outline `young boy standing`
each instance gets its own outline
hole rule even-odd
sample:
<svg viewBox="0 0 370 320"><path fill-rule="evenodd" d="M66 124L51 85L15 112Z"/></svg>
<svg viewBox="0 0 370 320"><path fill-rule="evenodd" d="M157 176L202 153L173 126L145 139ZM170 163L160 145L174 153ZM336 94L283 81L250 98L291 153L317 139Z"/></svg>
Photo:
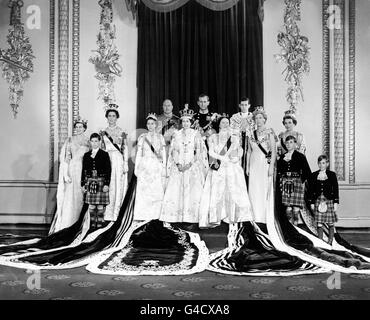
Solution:
<svg viewBox="0 0 370 320"><path fill-rule="evenodd" d="M318 228L318 237L323 240L323 224L325 223L329 225L329 238L328 243L331 245L334 237L334 224L338 221L336 212L339 204L339 190L337 178L335 172L328 170L329 164L329 158L325 155L318 156L318 162L319 170L312 173L309 179L309 188L308 195L311 208L314 212L316 221Z"/></svg>
<svg viewBox="0 0 370 320"><path fill-rule="evenodd" d="M286 209L286 213L289 219L294 225L298 224L300 210L304 207L305 203L304 195L305 193L305 182L311 174L310 168L306 158L302 153L296 151L296 145L297 141L294 136L288 136L285 140L285 144L287 148L287 152L282 156L279 159L277 163L277 172L280 184L282 195L282 202Z"/></svg>
<svg viewBox="0 0 370 320"><path fill-rule="evenodd" d="M82 171L81 184L85 193L85 203L89 204L90 220L91 221L90 226L94 229L101 227L103 224L105 207L109 204L109 188L111 173L111 165L108 153L100 149L101 143L101 138L99 134L93 133L90 137L91 148L93 149L84 154Z"/></svg>

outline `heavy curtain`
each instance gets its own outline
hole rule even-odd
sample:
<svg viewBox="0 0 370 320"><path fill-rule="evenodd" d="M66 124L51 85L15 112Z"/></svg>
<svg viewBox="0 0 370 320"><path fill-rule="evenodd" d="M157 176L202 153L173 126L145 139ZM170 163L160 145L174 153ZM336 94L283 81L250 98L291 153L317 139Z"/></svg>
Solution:
<svg viewBox="0 0 370 320"><path fill-rule="evenodd" d="M231 114L238 111L238 104L241 96L248 96L251 100L252 105L263 105L263 66L262 43L262 24L259 14L260 0L236 1L234 5L226 10L220 11L211 10L194 0L190 0L175 10L164 12L155 11L145 5L148 0L139 2L138 12L138 126L144 127L146 114L150 112L162 113L162 101L167 98L172 100L175 114L182 109L185 103L189 103L191 108L197 111L196 101L200 93L205 93L210 96L210 112L225 112Z"/></svg>
<svg viewBox="0 0 370 320"><path fill-rule="evenodd" d="M188 2L193 0L141 0L145 5L155 11L166 12L174 10L182 6ZM212 10L224 10L228 9L234 5L240 0L195 0L195 1L208 8Z"/></svg>

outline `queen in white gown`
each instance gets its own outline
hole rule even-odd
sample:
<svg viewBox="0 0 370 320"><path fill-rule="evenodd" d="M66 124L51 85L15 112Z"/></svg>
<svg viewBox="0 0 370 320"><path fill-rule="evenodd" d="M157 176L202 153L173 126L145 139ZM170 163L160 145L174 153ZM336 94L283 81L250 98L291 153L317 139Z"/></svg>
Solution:
<svg viewBox="0 0 370 320"><path fill-rule="evenodd" d="M204 143L198 131L190 128L194 114L193 110L186 108L180 112L182 123L182 129L174 133L171 143L168 160L167 171L169 177L163 202L160 220L171 223L176 222L199 223L199 208L205 177L208 167L207 151Z"/></svg>
<svg viewBox="0 0 370 320"><path fill-rule="evenodd" d="M274 192L273 188L274 178L274 171L276 159L276 145L275 134L273 130L266 127L267 116L264 110L260 107L253 112L253 116L256 126L256 130L253 131L249 141L247 174L249 175L249 196L252 206L255 222L266 223L266 216L273 215L274 209Z"/></svg>
<svg viewBox="0 0 370 320"><path fill-rule="evenodd" d="M83 193L81 187L82 159L84 155L90 148L88 137L84 134L87 128L87 121L83 120L80 118L74 123L75 135L67 139L62 148L60 154L60 162L57 195L57 210L48 233L51 234L63 229L71 226L78 220L83 204Z"/></svg>
<svg viewBox="0 0 370 320"><path fill-rule="evenodd" d="M105 130L101 132L102 138L102 148L108 152L111 162L111 169L112 167L111 178L109 188L109 198L110 202L107 206L104 215L104 221L116 221L127 189L128 181L128 157L127 138L127 134L116 124L119 117L118 106L114 104L110 104L108 109L106 111L106 115L109 125Z"/></svg>
<svg viewBox="0 0 370 320"><path fill-rule="evenodd" d="M149 114L147 118L147 127L149 132L142 134L138 139L138 145L135 163L135 174L137 178L137 185L134 212L134 220L152 220L159 219L161 211L164 192L164 188L166 180L166 146L164 138L161 134L156 132L157 118L155 114Z"/></svg>
<svg viewBox="0 0 370 320"><path fill-rule="evenodd" d="M202 228L216 227L223 221L230 224L253 220L252 209L248 194L244 173L240 161L243 154L243 150L239 141L239 132L231 130L229 120L227 115L222 115L219 121L219 133L213 135L208 139L209 149L209 153L211 165L208 171L203 191L200 207L199 216L200 216L199 227Z"/></svg>

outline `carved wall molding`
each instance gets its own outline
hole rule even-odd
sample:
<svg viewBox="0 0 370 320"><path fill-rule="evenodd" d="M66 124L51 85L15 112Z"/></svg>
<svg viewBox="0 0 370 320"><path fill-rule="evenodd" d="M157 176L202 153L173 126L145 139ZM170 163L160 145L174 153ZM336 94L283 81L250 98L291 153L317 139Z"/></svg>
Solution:
<svg viewBox="0 0 370 320"><path fill-rule="evenodd" d="M345 0L334 0L333 4L339 8L340 20L340 24L339 28L334 28L333 33L333 40L334 70L333 79L334 99L333 103L334 111L333 127L334 131L334 168L338 178L338 180L345 181L345 107L346 109L345 100L345 88L346 84L345 73L345 43L346 39L345 30L345 13L346 9L345 4Z"/></svg>
<svg viewBox="0 0 370 320"><path fill-rule="evenodd" d="M69 89L69 0L58 0L58 8L59 10L58 14L59 18L58 31L58 46L59 50L58 67L58 119L59 123L58 128L58 155L63 144L68 137L68 119Z"/></svg>
<svg viewBox="0 0 370 320"><path fill-rule="evenodd" d="M73 124L79 116L79 79L80 75L79 70L80 48L80 0L73 0L72 19L72 116Z"/></svg>
<svg viewBox="0 0 370 320"><path fill-rule="evenodd" d="M333 156L333 164L339 180L351 184L355 184L355 16L356 2L351 0L322 0L323 43L323 73L322 92L323 96L322 117L322 143L323 153ZM341 18L336 20L336 24L341 23L333 28L328 27L329 15L339 13ZM335 6L338 10L335 12L331 11L329 6ZM332 146L335 150L330 150Z"/></svg>
<svg viewBox="0 0 370 320"><path fill-rule="evenodd" d="M49 181L54 181L55 172L54 168L55 152L55 128L56 118L55 102L56 98L55 93L55 22L56 4L56 0L49 0L50 5L49 12L50 17L49 30Z"/></svg>
<svg viewBox="0 0 370 320"><path fill-rule="evenodd" d="M322 85L322 153L330 156L330 90L329 86L330 74L330 53L329 30L327 24L329 17L328 9L330 0L323 0L322 3L322 30L323 34L322 41L322 68L323 72Z"/></svg>
<svg viewBox="0 0 370 320"><path fill-rule="evenodd" d="M356 51L355 40L355 27L356 3L354 0L349 2L349 181L350 185L355 183L355 55Z"/></svg>

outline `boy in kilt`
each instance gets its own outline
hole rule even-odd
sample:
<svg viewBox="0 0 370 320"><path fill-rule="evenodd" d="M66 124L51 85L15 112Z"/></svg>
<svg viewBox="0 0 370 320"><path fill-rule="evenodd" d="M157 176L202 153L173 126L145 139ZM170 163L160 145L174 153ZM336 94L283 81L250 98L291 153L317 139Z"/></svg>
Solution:
<svg viewBox="0 0 370 320"><path fill-rule="evenodd" d="M104 215L105 208L109 203L109 188L111 173L111 166L109 154L101 149L100 150L101 140L101 136L94 132L90 137L91 148L93 149L84 154L82 170L81 185L85 194L85 203L89 204L90 222L91 229L96 229L102 227L104 219L103 215Z"/></svg>
<svg viewBox="0 0 370 320"><path fill-rule="evenodd" d="M305 155L295 150L297 141L294 136L288 136L285 140L285 144L287 148L287 152L282 156L281 156L277 162L277 171L282 197L282 203L286 208L286 213L291 223L297 225L298 223L300 210L305 206L305 183L311 174L311 171Z"/></svg>
<svg viewBox="0 0 370 320"><path fill-rule="evenodd" d="M318 157L318 165L320 170L316 171L311 174L309 179L308 197L311 208L314 212L316 221L318 228L318 237L323 240L323 224L329 224L329 236L328 243L332 244L334 233L334 224L338 221L336 212L339 204L339 190L337 178L335 172L328 170L329 160L325 154Z"/></svg>

